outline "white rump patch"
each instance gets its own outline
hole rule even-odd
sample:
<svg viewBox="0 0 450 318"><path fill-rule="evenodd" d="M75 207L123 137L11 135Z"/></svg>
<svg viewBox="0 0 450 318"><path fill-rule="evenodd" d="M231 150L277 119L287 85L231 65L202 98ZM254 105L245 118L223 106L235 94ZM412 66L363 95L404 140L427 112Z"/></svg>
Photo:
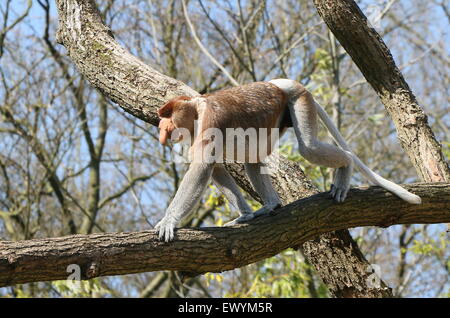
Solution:
<svg viewBox="0 0 450 318"><path fill-rule="evenodd" d="M273 79L275 80L270 80L269 83L271 83L278 87L285 92L288 93L292 92L294 90L298 89L298 84L296 81L289 79Z"/></svg>

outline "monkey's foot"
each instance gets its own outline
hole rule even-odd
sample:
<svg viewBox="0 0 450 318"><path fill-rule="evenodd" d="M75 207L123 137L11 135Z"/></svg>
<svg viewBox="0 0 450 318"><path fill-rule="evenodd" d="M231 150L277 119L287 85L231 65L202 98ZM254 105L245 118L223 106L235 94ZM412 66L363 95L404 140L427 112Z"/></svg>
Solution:
<svg viewBox="0 0 450 318"><path fill-rule="evenodd" d="M172 218L170 217L165 216L158 223L155 227L155 231L156 230L158 234L158 238L165 241L166 242L172 241L174 238L174 230L177 222Z"/></svg>
<svg viewBox="0 0 450 318"><path fill-rule="evenodd" d="M282 206L281 205L280 203L274 203L272 204L268 204L264 206L258 210L253 213L247 213L242 215L238 218L223 225L226 226L230 226L238 224L246 223L248 221L258 217L262 215L268 214L272 212L276 209Z"/></svg>
<svg viewBox="0 0 450 318"><path fill-rule="evenodd" d="M349 189L347 189L335 186L336 185L332 184L330 190L331 195L333 199L337 202L342 202L345 200L347 193Z"/></svg>
<svg viewBox="0 0 450 318"><path fill-rule="evenodd" d="M249 213L247 214L241 215L241 216L231 221L224 224L224 226L231 226L233 225L245 223L250 220L254 218L255 217L254 213Z"/></svg>
<svg viewBox="0 0 450 318"><path fill-rule="evenodd" d="M262 215L268 214L272 212L278 208L281 207L281 203L275 202L277 203L270 203L265 205L256 211L254 212L254 216L257 217L261 216Z"/></svg>
<svg viewBox="0 0 450 318"><path fill-rule="evenodd" d="M335 175L333 184L331 186L330 192L332 196L336 202L343 202L345 199L350 188L350 181L352 170L352 165L345 167L341 167L337 169Z"/></svg>

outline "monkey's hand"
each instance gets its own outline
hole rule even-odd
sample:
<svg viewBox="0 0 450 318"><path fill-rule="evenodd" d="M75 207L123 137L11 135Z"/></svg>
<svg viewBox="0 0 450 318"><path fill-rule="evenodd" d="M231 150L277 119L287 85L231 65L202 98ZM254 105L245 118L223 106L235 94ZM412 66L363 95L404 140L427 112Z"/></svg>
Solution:
<svg viewBox="0 0 450 318"><path fill-rule="evenodd" d="M178 222L174 217L169 214L166 214L157 224L155 227L156 232L157 231L159 239L164 241L167 242L172 241L174 238L174 229Z"/></svg>

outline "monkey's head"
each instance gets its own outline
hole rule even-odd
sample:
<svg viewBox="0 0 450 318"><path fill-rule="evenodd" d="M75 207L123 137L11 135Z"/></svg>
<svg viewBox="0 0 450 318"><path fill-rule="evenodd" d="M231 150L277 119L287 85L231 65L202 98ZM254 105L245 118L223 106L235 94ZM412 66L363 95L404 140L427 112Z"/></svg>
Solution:
<svg viewBox="0 0 450 318"><path fill-rule="evenodd" d="M159 139L160 143L164 145L167 143L167 139L171 139L174 143L182 141L184 135L180 134L172 138L172 134L176 128L184 128L188 129L192 137L194 133L194 122L198 117L196 106L191 97L185 96L180 96L170 100L158 110L158 115L161 119L159 124L160 134Z"/></svg>

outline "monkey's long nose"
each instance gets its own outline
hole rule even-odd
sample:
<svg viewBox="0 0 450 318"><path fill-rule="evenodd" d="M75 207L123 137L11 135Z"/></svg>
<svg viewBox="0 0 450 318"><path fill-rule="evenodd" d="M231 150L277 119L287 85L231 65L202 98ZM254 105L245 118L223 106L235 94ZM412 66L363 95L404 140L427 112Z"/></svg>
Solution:
<svg viewBox="0 0 450 318"><path fill-rule="evenodd" d="M171 133L174 127L170 119L164 118L163 117L160 121L159 126L160 131L159 140L162 145L166 145L168 139L171 137Z"/></svg>
<svg viewBox="0 0 450 318"><path fill-rule="evenodd" d="M162 145L166 145L167 143L167 139L169 138L169 134L167 130L163 128L161 129L160 130L159 141Z"/></svg>

